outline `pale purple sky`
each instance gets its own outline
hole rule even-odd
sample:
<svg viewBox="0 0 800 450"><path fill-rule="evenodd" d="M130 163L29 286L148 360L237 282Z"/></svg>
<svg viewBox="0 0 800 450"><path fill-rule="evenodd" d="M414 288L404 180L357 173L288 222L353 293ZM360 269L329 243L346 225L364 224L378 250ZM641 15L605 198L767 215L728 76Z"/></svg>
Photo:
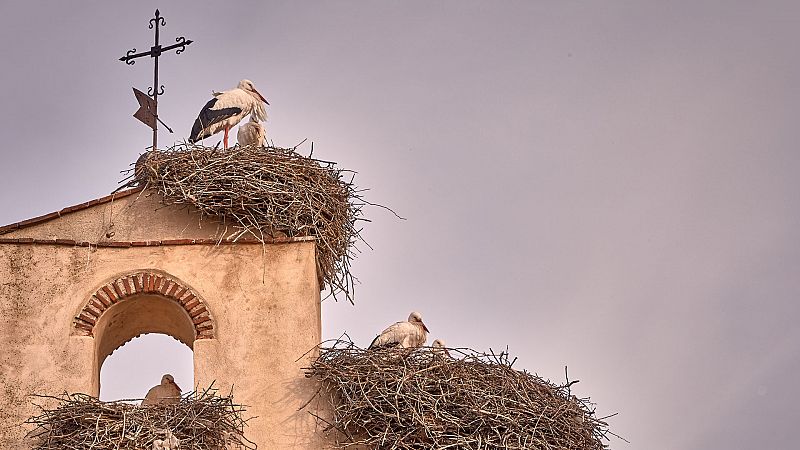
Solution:
<svg viewBox="0 0 800 450"><path fill-rule="evenodd" d="M800 126L800 5L795 2L672 1L668 2L482 2L450 1L222 2L3 2L0 7L2 161L0 165L0 223L10 223L108 194L150 140L147 128L130 116L137 109L130 86L145 90L151 83L152 63L143 60L131 67L116 60L132 47L149 48L152 38L147 22L157 5L168 22L162 33L165 44L181 34L195 41L183 54L162 57L160 115L177 133L161 133L161 144L184 138L211 91L232 88L242 77L251 79L270 102L268 135L277 145L291 146L308 137L318 156L359 172L357 180L372 201L390 206L409 220L399 221L381 209L369 209L365 236L375 251L365 249L352 268L361 280L355 304L324 302L323 334L330 339L345 331L364 346L386 325L420 310L433 334L453 346L510 348L520 367L560 382L567 364L577 395L593 397L600 415L620 412L609 422L633 444L612 440L612 448L682 449L697 450L739 448L794 449L800 389L792 377L800 368L800 180ZM161 373L171 371L186 390L191 384L190 354L177 366L142 367L131 344L113 355L104 371L121 370L148 386L157 383ZM105 397L141 396L144 392L104 383ZM137 347L173 359L174 351L153 340Z"/></svg>

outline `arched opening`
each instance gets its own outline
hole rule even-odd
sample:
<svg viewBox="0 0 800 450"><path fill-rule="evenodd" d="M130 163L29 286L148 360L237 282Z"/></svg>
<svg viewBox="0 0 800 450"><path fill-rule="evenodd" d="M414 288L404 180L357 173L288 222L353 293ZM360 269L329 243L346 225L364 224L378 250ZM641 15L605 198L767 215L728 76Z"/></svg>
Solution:
<svg viewBox="0 0 800 450"><path fill-rule="evenodd" d="M135 271L111 280L99 287L84 304L73 320L72 335L93 336L94 345L90 393L99 397L100 389L100 372L104 362L114 351L138 336L151 333L162 334L175 338L194 352L195 340L214 339L215 333L214 321L204 300L195 290L176 278L164 272L152 270ZM184 384L195 386L193 382Z"/></svg>
<svg viewBox="0 0 800 450"><path fill-rule="evenodd" d="M193 350L196 337L195 326L189 314L181 304L172 299L156 294L137 294L129 297L108 307L98 319L92 330L95 342L94 378L95 396L100 394L100 371L107 358L116 350L138 336L150 333L156 333L169 336ZM160 375L155 381L147 380L146 384L152 386L160 381ZM152 352L152 358L157 358L160 352ZM145 392L135 396L140 398Z"/></svg>
<svg viewBox="0 0 800 450"><path fill-rule="evenodd" d="M168 373L173 376L177 384L186 392L192 388L194 378L193 369L193 350L169 335L152 333L136 337L116 350L105 360L100 369L100 400L107 401L125 399L142 398L152 386L157 385L163 374Z"/></svg>

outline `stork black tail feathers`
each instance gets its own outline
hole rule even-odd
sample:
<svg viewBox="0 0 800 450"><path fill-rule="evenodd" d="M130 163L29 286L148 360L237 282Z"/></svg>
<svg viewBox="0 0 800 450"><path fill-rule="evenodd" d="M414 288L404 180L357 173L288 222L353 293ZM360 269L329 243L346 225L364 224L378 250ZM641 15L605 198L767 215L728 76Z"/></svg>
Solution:
<svg viewBox="0 0 800 450"><path fill-rule="evenodd" d="M204 133L205 127L199 116L195 121L192 128L188 141L193 144L200 140L210 136L210 133Z"/></svg>
<svg viewBox="0 0 800 450"><path fill-rule="evenodd" d="M219 99L215 97L207 102L200 112L193 125L191 133L188 139L190 143L194 143L213 134L208 128L215 124L240 113L242 109L238 107L229 107L218 109L213 109Z"/></svg>
<svg viewBox="0 0 800 450"><path fill-rule="evenodd" d="M367 349L372 349L377 348L375 345L375 344L378 339L380 335L377 335L370 344Z"/></svg>
<svg viewBox="0 0 800 450"><path fill-rule="evenodd" d="M199 119L197 119L194 124L191 131L189 138L188 136L188 141L193 144L200 140L199 136L201 129L202 131L202 126L199 121Z"/></svg>
<svg viewBox="0 0 800 450"><path fill-rule="evenodd" d="M376 336L376 337L372 342L367 349L368 350L376 350L394 348L398 346L400 344L397 342L388 342L383 344L377 345L376 346L376 342L380 336Z"/></svg>

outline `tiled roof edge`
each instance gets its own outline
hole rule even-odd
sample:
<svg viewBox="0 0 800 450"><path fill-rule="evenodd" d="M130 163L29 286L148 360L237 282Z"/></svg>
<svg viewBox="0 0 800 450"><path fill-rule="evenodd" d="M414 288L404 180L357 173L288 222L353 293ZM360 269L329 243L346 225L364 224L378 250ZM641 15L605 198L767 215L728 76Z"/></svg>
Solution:
<svg viewBox="0 0 800 450"><path fill-rule="evenodd" d="M35 225L55 219L67 214L86 209L96 205L107 203L117 199L123 198L142 191L143 187L137 187L130 189L121 191L93 200L64 208L58 211L3 226L0 226L0 235L13 231Z"/></svg>
<svg viewBox="0 0 800 450"><path fill-rule="evenodd" d="M315 241L314 237L309 236L307 237L293 237L265 239L263 242L257 239L249 238L244 238L236 240L222 239L224 240L210 239L181 239L161 240L139 241L110 241L94 242L78 241L67 239L44 239L22 238L0 238L0 244L19 244L52 245L80 247L101 247L120 248L143 247L187 245L221 245L244 244L276 244L300 242L310 242Z"/></svg>

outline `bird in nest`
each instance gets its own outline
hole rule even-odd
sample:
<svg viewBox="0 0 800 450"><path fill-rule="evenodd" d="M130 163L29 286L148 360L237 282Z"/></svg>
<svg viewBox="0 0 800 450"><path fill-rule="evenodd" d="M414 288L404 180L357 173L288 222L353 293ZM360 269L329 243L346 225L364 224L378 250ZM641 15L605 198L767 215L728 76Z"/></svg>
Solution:
<svg viewBox="0 0 800 450"><path fill-rule="evenodd" d="M441 357L452 358L446 345L445 341L441 339L437 339L433 341L431 346L433 354Z"/></svg>
<svg viewBox="0 0 800 450"><path fill-rule="evenodd" d="M371 349L384 347L417 348L421 347L426 341L429 330L424 323L419 312L413 311L409 316L407 321L398 322L388 327L373 340L369 347Z"/></svg>
<svg viewBox="0 0 800 450"><path fill-rule="evenodd" d="M149 390L141 404L143 406L147 406L163 404L176 404L180 402L181 393L181 389L175 382L173 376L169 374L162 375L161 383Z"/></svg>
<svg viewBox="0 0 800 450"><path fill-rule="evenodd" d="M263 104L270 105L255 87L252 81L244 79L239 82L236 88L222 92L213 93L214 98L208 101L202 109L194 123L188 141L194 143L224 130L224 148L228 148L228 136L231 128L237 124L248 115L252 115L256 121L262 121L266 119L266 110Z"/></svg>
<svg viewBox="0 0 800 450"><path fill-rule="evenodd" d="M264 126L251 114L251 119L245 124L240 126L237 133L237 141L241 147L247 146L266 147L266 132Z"/></svg>

